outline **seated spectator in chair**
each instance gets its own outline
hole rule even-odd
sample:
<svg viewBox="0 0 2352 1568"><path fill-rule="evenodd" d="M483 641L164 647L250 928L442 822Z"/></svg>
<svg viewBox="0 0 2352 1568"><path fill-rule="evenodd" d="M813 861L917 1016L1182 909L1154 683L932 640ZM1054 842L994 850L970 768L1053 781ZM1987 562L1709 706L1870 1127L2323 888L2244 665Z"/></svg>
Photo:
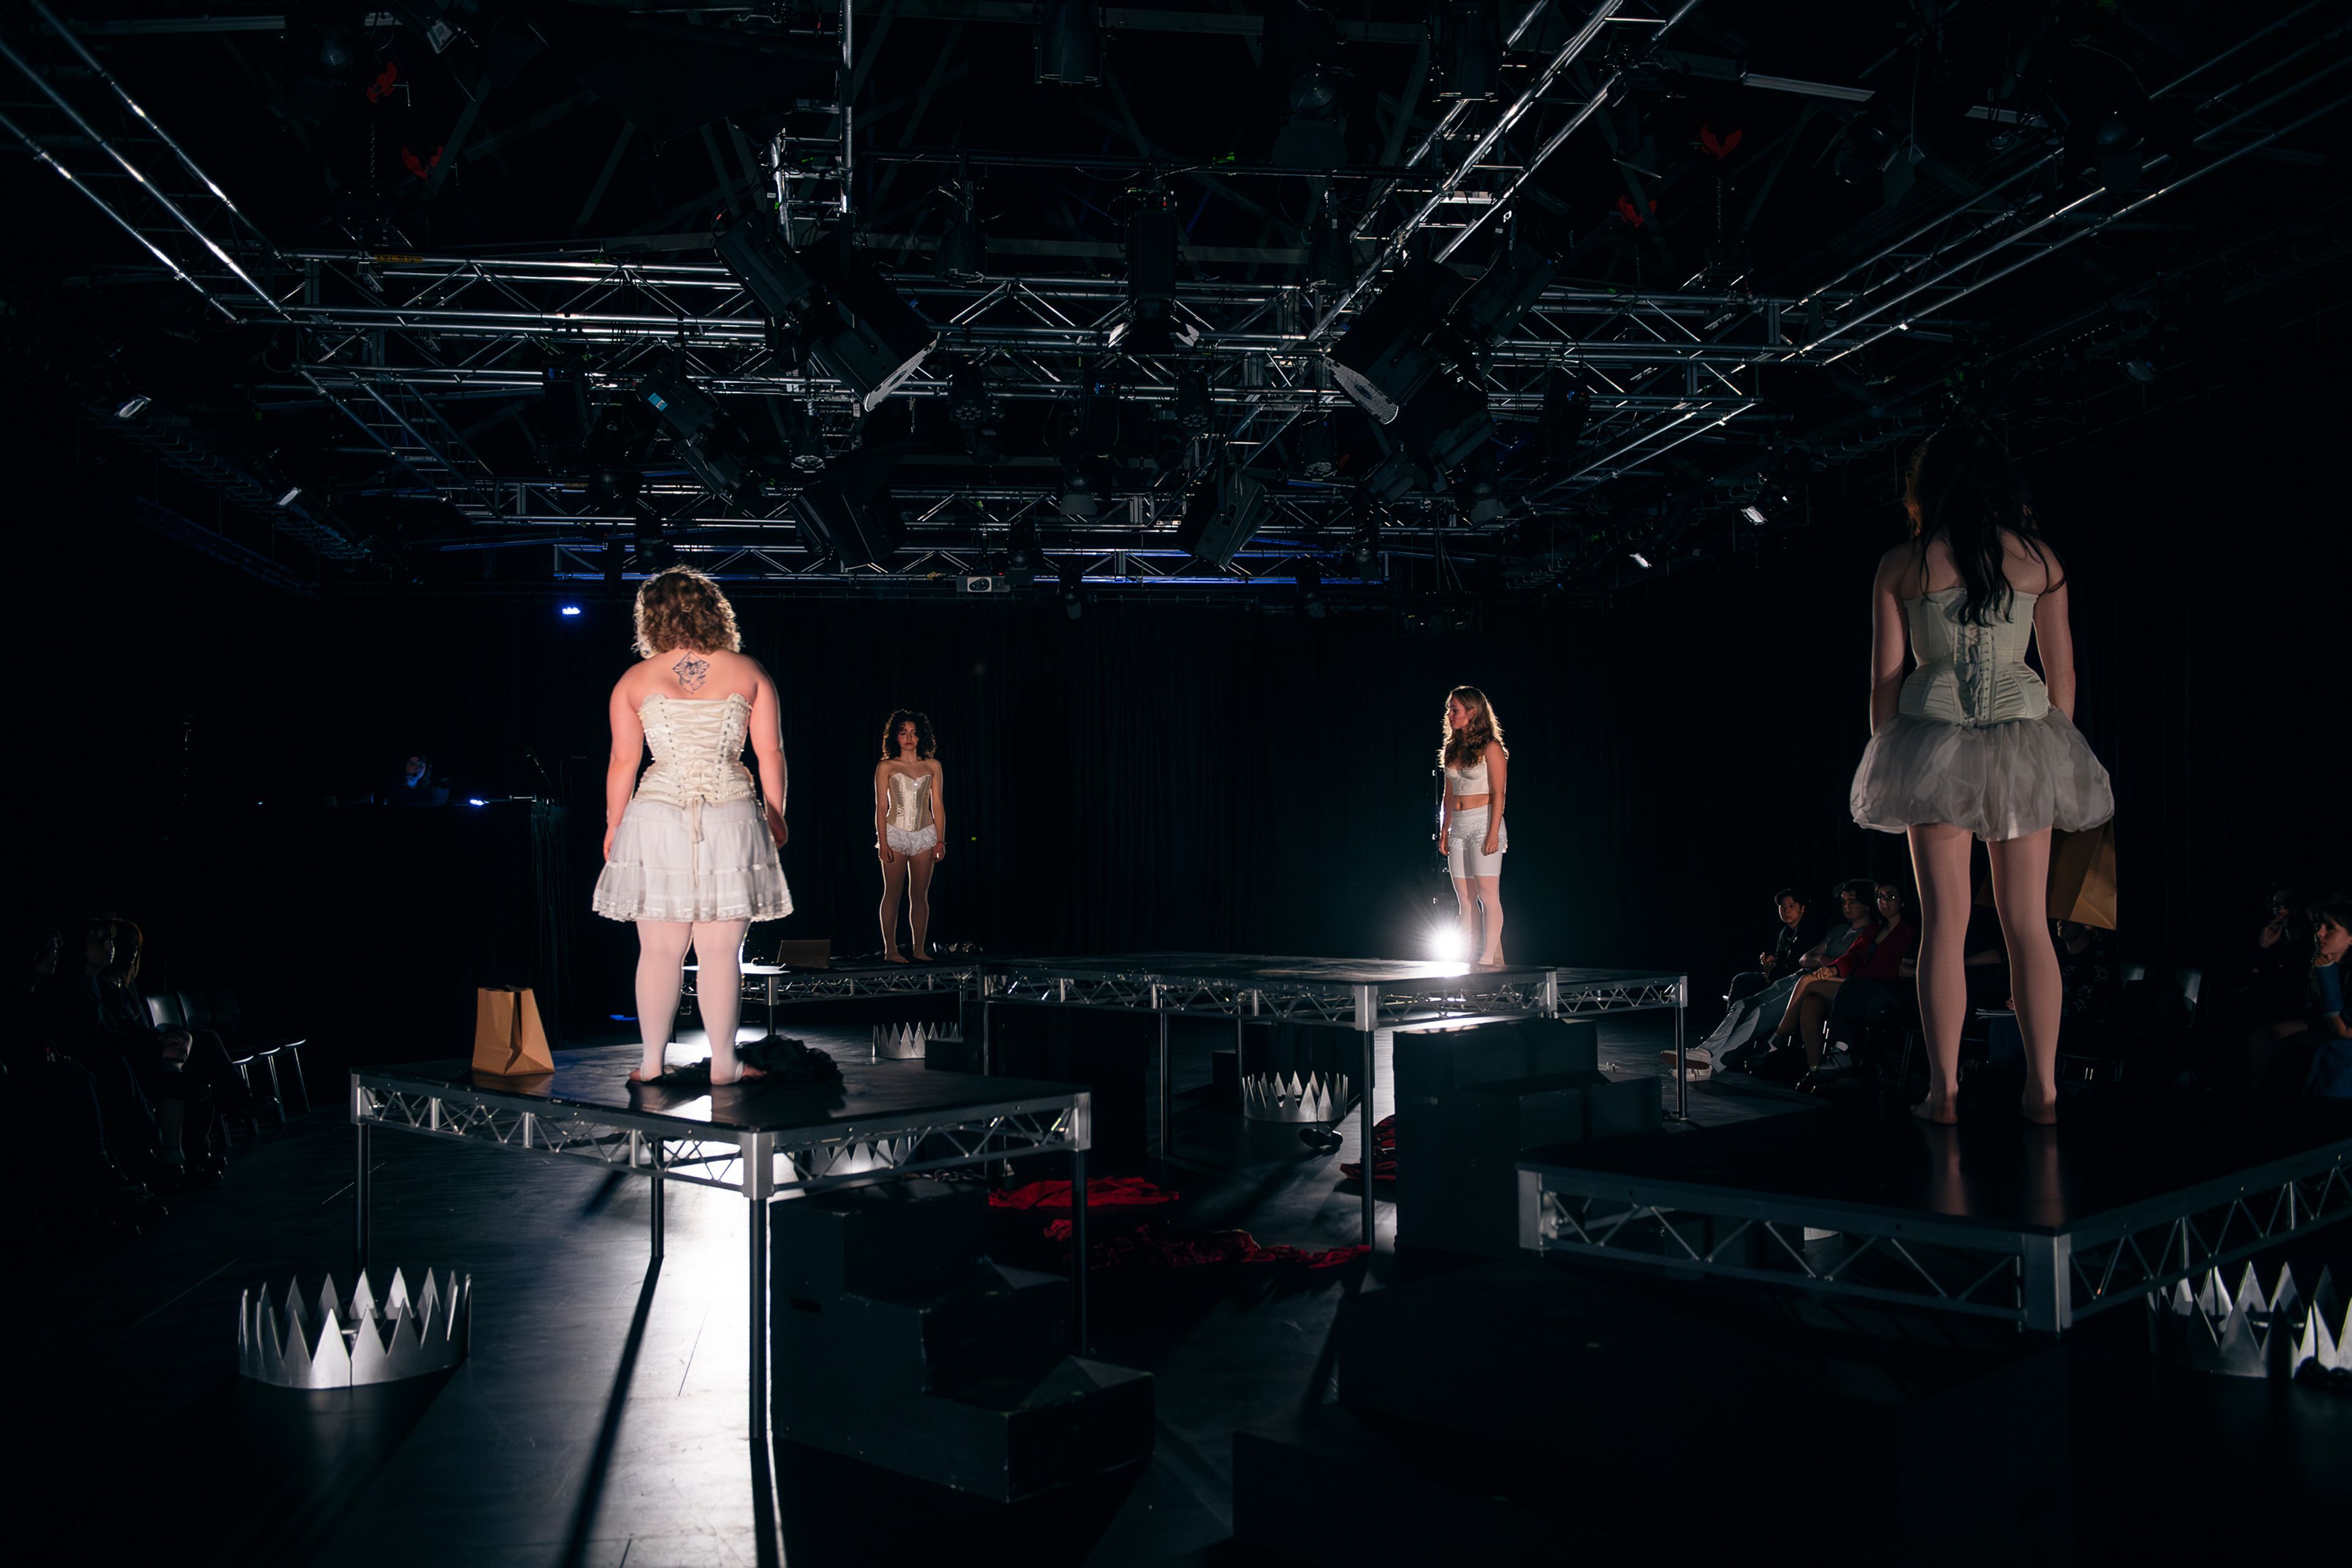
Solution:
<svg viewBox="0 0 2352 1568"><path fill-rule="evenodd" d="M48 1019L40 1001L44 987L56 973L60 941L58 931L45 925L26 925L17 932L18 971L0 1014L0 1065L5 1068L0 1105L15 1147L34 1156L28 1177L41 1208L69 1219L90 1216L145 1226L165 1214L142 1187L119 1169L107 1142L98 1081L88 1069L61 1055L48 1037Z"/></svg>
<svg viewBox="0 0 2352 1568"><path fill-rule="evenodd" d="M1759 953L1759 969L1735 975L1728 989L1727 999L1735 1004L1761 991L1774 980L1796 973L1799 960L1820 942L1825 933L1826 921L1809 914L1806 900L1792 888L1782 888L1774 896L1775 910L1779 924L1771 949Z"/></svg>
<svg viewBox="0 0 2352 1568"><path fill-rule="evenodd" d="M2352 996L2346 983L2347 953L2352 951L2352 891L2322 901L2311 910L2312 946L2305 984L2305 1015L2257 1029L2249 1043L2250 1079L2256 1092L2275 1098L2301 1094L2338 1100L2352 1099Z"/></svg>
<svg viewBox="0 0 2352 1568"><path fill-rule="evenodd" d="M2236 1032L2302 1016L2306 1001L2309 942L2312 934L2307 899L2292 882L2273 883L2266 895L2266 920L2213 977L2210 994L2211 1016Z"/></svg>
<svg viewBox="0 0 2352 1568"><path fill-rule="evenodd" d="M84 960L79 973L58 977L56 1016L60 1043L94 1073L103 1076L127 1071L152 1112L163 1161L187 1180L212 1181L225 1173L226 1140L207 1083L219 1075L214 1063L189 1071L194 1041L186 1030L157 1030L146 1016L143 1002L137 1003L135 1016L112 976L117 956L115 919L101 915L84 924Z"/></svg>
<svg viewBox="0 0 2352 1568"><path fill-rule="evenodd" d="M1717 1063L1728 1067L1741 1065L1733 1058L1738 1052L1757 1052L1762 1042L1756 1037L1766 1021L1779 1016L1801 975L1840 957L1855 942L1859 929L1868 921L1874 886L1867 879L1851 879L1834 889L1842 919L1792 961L1790 972L1776 976L1768 986L1748 998L1734 1001L1723 1022L1689 1054L1694 1070L1709 1071ZM1671 1071L1675 1053L1670 1049L1659 1053Z"/></svg>
<svg viewBox="0 0 2352 1568"><path fill-rule="evenodd" d="M2121 968L2115 956L2115 934L2079 922L2061 921L2052 922L2062 982L2062 1043L2071 1032L2083 1037L2104 1035L2109 1029L2122 989Z"/></svg>
<svg viewBox="0 0 2352 1568"><path fill-rule="evenodd" d="M1848 1016L1857 1020L1893 1016L1898 1005L1903 962L1916 955L1919 927L1908 915L1907 900L1901 887L1891 882L1874 885L1875 923L1859 932L1860 940L1796 986L1774 1035L1775 1049L1789 1046L1801 1047L1808 1068L1818 1066L1824 1044L1824 1027L1833 1005L1857 980L1865 983Z"/></svg>

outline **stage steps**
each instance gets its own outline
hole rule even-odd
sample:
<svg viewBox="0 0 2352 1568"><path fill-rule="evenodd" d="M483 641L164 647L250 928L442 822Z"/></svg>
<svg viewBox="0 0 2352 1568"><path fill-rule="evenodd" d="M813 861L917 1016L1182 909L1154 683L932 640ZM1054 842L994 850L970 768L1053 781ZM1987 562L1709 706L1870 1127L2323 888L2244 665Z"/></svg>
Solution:
<svg viewBox="0 0 2352 1568"><path fill-rule="evenodd" d="M919 1180L812 1196L773 1207L772 1411L777 1436L1002 1501L1031 1496L1148 1458L1152 1446L1153 1405L1150 1375L1066 1354L1069 1282L990 1261L986 1199L977 1187Z"/></svg>
<svg viewBox="0 0 2352 1568"><path fill-rule="evenodd" d="M1487 1530L1493 1504L1446 1478L1449 1467L1551 1475L1564 1516L1591 1520L1595 1499L1608 1499L1605 1524L1700 1558L1735 1552L1832 1562L2059 1563L2071 1558L2073 1517L2065 1352L1969 1331L1959 1338L1881 1314L1882 1334L1808 1325L1786 1303L1738 1286L1616 1281L1537 1262L1469 1265L1364 1293L1346 1303L1336 1328L1339 1399L1355 1422L1255 1432L1235 1441L1236 1531L1251 1546L1280 1548L1288 1538L1265 1510L1243 1508L1248 1454L1306 1477L1318 1464L1349 1462L1424 1472L1422 1487L1461 1491L1450 1528ZM1498 1484L1493 1493L1541 1512L1543 1497Z"/></svg>

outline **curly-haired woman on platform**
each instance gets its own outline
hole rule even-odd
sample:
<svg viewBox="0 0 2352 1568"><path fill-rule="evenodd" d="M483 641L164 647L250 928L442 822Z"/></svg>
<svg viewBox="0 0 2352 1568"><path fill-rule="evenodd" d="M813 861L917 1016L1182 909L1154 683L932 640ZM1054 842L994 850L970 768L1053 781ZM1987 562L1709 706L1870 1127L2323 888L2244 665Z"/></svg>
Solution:
<svg viewBox="0 0 2352 1568"><path fill-rule="evenodd" d="M918 961L928 961L929 891L934 869L945 857L943 779L930 721L920 711L898 709L890 715L882 736L881 755L873 773L877 848L884 882L879 918L886 962L908 963L897 946L898 912L902 895L908 902L913 949Z"/></svg>
<svg viewBox="0 0 2352 1568"><path fill-rule="evenodd" d="M759 1074L736 1061L735 1036L740 1001L740 950L750 921L782 918L793 909L776 849L788 837L783 817L786 786L777 689L761 665L743 654L731 606L715 581L689 568L672 568L646 579L635 600L635 646L641 662L620 679L611 693L605 863L593 904L605 917L635 923L640 941L635 989L644 1058L632 1082L660 1077L681 990L683 963L689 944L698 958L698 1009L709 1038L711 1083L720 1087ZM758 788L740 760L747 738L758 763ZM647 748L655 760L639 779L637 770Z"/></svg>
<svg viewBox="0 0 2352 1568"><path fill-rule="evenodd" d="M1954 424L1933 434L1911 459L1904 496L1913 537L1881 558L1873 589L1872 737L1850 790L1853 818L1864 827L1908 834L1920 900L1917 992L1931 1063L1928 1094L1914 1113L1938 1123L1956 1120L1958 1038L1968 1011L1964 946L1970 899L1970 840L1986 842L2029 1070L2021 1109L2031 1122L2055 1121L2055 1061L2063 989L2045 914L2052 828L2076 831L2103 825L2114 813L2109 777L2070 720L2077 694L2065 572L2039 533L2026 488L1989 430ZM2024 662L2029 645L2038 646L2041 675ZM1913 668L1906 679L1906 628Z"/></svg>
<svg viewBox="0 0 2352 1568"><path fill-rule="evenodd" d="M1486 695L1473 686L1456 686L1447 694L1439 760L1446 780L1441 810L1441 833L1456 896L1464 953L1483 966L1498 967L1503 963L1502 936L1504 913L1499 889L1502 858L1508 847L1504 819L1508 764L1501 725Z"/></svg>

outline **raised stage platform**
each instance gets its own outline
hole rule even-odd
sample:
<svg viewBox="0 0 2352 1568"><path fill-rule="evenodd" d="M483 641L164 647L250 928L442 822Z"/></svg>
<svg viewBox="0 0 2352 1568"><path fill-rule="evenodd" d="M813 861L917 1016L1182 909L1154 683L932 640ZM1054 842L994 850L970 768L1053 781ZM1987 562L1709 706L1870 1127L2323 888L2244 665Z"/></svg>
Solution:
<svg viewBox="0 0 2352 1568"><path fill-rule="evenodd" d="M844 1064L840 1081L805 1087L758 1079L714 1089L628 1083L641 1050L628 1046L554 1052L554 1072L509 1078L475 1073L464 1059L359 1069L351 1073L351 1113L357 1148L353 1220L355 1265L366 1268L371 1248L371 1139L378 1128L593 1163L652 1181L651 1253L663 1251L663 1184L671 1179L736 1193L750 1205L749 1244L751 1435L762 1449L769 1432L770 1234L765 1205L779 1199L1038 1154L1066 1152L1076 1193L1086 1192L1091 1099L1082 1087L1001 1077L928 1071L919 1063ZM1072 1326L1078 1345L1086 1341L1086 1207L1073 1207Z"/></svg>
<svg viewBox="0 0 2352 1568"><path fill-rule="evenodd" d="M1162 1154L1171 1121L1172 1089L1166 1019L1180 1015L1320 1022L1354 1030L1360 1036L1360 1147L1373 1145L1374 1038L1380 1029L1410 1021L1465 1015L1570 1016L1672 1008L1680 1050L1689 992L1688 975L1671 972L1514 964L1486 971L1462 963L1168 952L1081 956L973 956L947 963L800 971L747 965L745 985L772 1008L779 1001L886 995L959 988L967 999L965 1016L980 1062L988 1067L987 1009L1000 1004L1089 1007L1156 1015L1160 1020L1156 1078ZM1376 1184L1366 1183L1362 1195L1362 1235L1368 1242L1375 1236Z"/></svg>
<svg viewBox="0 0 2352 1568"><path fill-rule="evenodd" d="M2004 1111L1948 1128L1837 1110L1780 1116L1667 1138L1603 1140L1544 1151L1520 1163L1520 1245L1530 1249L1612 1258L1670 1270L1716 1274L2009 1320L2026 1329L2060 1333L2078 1319L2273 1246L2285 1233L2352 1216L2352 1116L2328 1106L2221 1107L2189 1102L2126 1108L2040 1130Z"/></svg>

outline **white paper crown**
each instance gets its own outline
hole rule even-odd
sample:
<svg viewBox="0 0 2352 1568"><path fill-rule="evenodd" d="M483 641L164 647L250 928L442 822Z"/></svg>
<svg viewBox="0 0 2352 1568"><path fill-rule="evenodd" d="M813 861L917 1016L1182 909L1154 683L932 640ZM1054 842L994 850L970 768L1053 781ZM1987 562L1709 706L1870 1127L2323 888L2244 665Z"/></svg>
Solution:
<svg viewBox="0 0 2352 1568"><path fill-rule="evenodd" d="M267 1284L240 1293L238 1331L240 1375L270 1384L308 1389L338 1388L404 1379L453 1367L467 1353L470 1317L470 1275L424 1270L422 1291L413 1299L402 1274L394 1268L386 1292L378 1299L363 1271L348 1297L340 1296L334 1277L326 1277L314 1296L306 1298L297 1278L278 1299Z"/></svg>
<svg viewBox="0 0 2352 1568"><path fill-rule="evenodd" d="M2155 1350L2201 1370L2233 1375L2292 1379L2307 1361L2322 1371L2352 1370L2352 1312L2339 1298L2329 1272L2324 1268L2309 1300L2303 1298L2290 1268L2282 1267L2274 1289L2265 1291L2252 1262L2246 1264L2233 1290L2218 1268L2194 1279L2177 1281L2166 1293L2148 1297Z"/></svg>

